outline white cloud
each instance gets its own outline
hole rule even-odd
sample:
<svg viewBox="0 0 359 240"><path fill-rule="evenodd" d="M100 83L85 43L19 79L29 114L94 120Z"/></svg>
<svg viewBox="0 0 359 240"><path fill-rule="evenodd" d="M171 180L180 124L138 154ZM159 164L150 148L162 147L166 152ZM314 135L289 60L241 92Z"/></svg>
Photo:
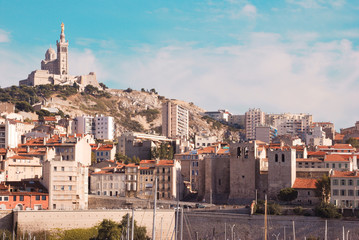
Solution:
<svg viewBox="0 0 359 240"><path fill-rule="evenodd" d="M246 4L242 9L242 11L241 11L244 15L252 17L255 17L257 13L257 10L255 6L251 4Z"/></svg>
<svg viewBox="0 0 359 240"><path fill-rule="evenodd" d="M118 61L116 66L119 83L136 89L145 88L154 88L167 97L182 99L193 102L209 110L214 110L220 108L227 108L236 113L242 113L251 107L259 107L268 112L308 112L314 115L314 120L332 121L341 127L350 126L359 118L359 113L352 110L356 108L357 89L359 85L359 51L353 49L351 42L347 40L335 41L328 43L316 43L310 46L305 44L296 46L298 49L293 50L294 43L282 43L279 37L274 37L271 41L267 41L264 33L253 33L249 44L229 46L217 48L206 48L196 49L190 46L172 46L161 48L139 56L126 58L126 61ZM113 77L111 81L117 81Z"/></svg>
<svg viewBox="0 0 359 240"><path fill-rule="evenodd" d="M0 29L0 43L9 42L10 42L10 33L5 31L5 30Z"/></svg>
<svg viewBox="0 0 359 240"><path fill-rule="evenodd" d="M136 54L126 55L104 54L100 52L94 52L88 49L81 50L71 48L69 61L70 73L75 75L86 74L91 71L96 72L98 80L117 88L123 88L146 89L155 88L160 94L170 98L176 98L190 101L208 110L226 108L237 114L244 113L249 107L258 107L267 112L307 112L313 114L315 121L332 121L336 124L337 128L351 126L359 118L359 114L356 110L357 90L359 86L359 50L350 40L344 39L328 42L318 42L315 33L293 33L305 38L283 36L279 34L260 32L250 34L246 37L239 37L239 44L216 47L198 48L196 44L180 43L159 48L148 45L134 50ZM16 84L40 64L42 54L36 58L29 53L24 54L0 48L0 83L2 87Z"/></svg>
<svg viewBox="0 0 359 240"><path fill-rule="evenodd" d="M304 8L310 8L312 9L329 7L338 8L342 7L347 2L344 0L287 0L288 3L294 4L300 6Z"/></svg>

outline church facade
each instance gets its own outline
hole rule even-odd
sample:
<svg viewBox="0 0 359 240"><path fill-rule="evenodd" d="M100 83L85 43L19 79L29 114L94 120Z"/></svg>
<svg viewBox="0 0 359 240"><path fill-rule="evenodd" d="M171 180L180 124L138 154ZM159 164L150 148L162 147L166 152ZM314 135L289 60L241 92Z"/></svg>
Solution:
<svg viewBox="0 0 359 240"><path fill-rule="evenodd" d="M27 79L19 81L19 85L24 85L33 86L47 84L69 85L73 85L75 83L79 85L81 91L88 85L93 85L94 87L101 88L96 78L96 74L93 72L91 72L87 75L73 76L69 74L68 54L68 50L69 42L65 38L64 30L65 26L62 22L61 28L60 40L56 44L57 48L57 52L50 47L45 54L45 59L41 63L41 70L35 70L29 74Z"/></svg>

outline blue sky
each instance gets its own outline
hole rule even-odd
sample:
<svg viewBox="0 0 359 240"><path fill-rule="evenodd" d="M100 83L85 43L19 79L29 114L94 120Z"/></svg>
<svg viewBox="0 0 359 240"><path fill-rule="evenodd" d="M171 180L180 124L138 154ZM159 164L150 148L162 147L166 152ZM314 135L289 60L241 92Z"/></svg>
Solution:
<svg viewBox="0 0 359 240"><path fill-rule="evenodd" d="M359 111L356 102L359 85L359 2L346 0L275 0L179 1L60 1L10 1L0 0L0 86L4 87L17 84L18 80L25 79L32 70L39 69L46 50L50 45L54 47L59 36L61 22L65 22L65 33L70 45L70 73L76 75L95 71L99 80L114 88L154 88L162 95L192 102L207 110L225 108L236 114L244 113L249 108L258 107L267 112L312 113L315 121L334 121L337 129L353 125L359 118Z"/></svg>

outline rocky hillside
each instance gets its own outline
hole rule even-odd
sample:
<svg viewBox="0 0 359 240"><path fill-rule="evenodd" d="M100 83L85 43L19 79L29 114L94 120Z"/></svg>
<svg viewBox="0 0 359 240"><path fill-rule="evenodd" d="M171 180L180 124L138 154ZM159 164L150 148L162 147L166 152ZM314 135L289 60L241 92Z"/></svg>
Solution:
<svg viewBox="0 0 359 240"><path fill-rule="evenodd" d="M82 92L73 91L72 87L60 88L59 89L45 85L42 87L36 87L31 90L30 87L21 87L16 91L31 92L36 92L37 101L43 100L46 107L55 107L63 111L66 116L67 113L70 117L74 117L85 114L91 115L100 114L114 116L118 135L126 131L133 131L161 134L161 118L162 120L161 109L162 103L166 101L171 101L184 107L189 110L190 116L190 136L194 137L194 134L198 134L202 131L208 132L212 135L218 136L219 140L228 139L237 139L238 134L237 129L231 128L209 118L202 116L205 110L193 104L178 100L171 99L171 100L159 95L154 91L138 91L129 89L125 90L109 89L102 91L95 89L88 89L88 91Z"/></svg>

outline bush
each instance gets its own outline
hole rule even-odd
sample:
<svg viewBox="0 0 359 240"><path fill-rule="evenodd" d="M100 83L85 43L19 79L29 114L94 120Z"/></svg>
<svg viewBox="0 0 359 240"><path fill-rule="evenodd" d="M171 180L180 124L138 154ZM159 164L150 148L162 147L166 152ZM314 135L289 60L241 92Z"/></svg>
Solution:
<svg viewBox="0 0 359 240"><path fill-rule="evenodd" d="M279 204L273 203L268 203L267 206L267 213L270 215L280 215L281 213L281 206ZM256 208L256 213L264 214L265 212L264 204L265 205L263 200L259 200L257 205Z"/></svg>
<svg viewBox="0 0 359 240"><path fill-rule="evenodd" d="M338 209L335 205L328 203L323 202L316 206L315 211L315 215L324 218L340 218L341 216Z"/></svg>
<svg viewBox="0 0 359 240"><path fill-rule="evenodd" d="M288 202L291 201L292 201L296 199L298 195L298 191L292 188L285 188L281 189L279 194L278 195L279 200Z"/></svg>
<svg viewBox="0 0 359 240"><path fill-rule="evenodd" d="M298 215L302 215L303 213L303 208L299 206L297 208L296 206L293 210L294 214Z"/></svg>

